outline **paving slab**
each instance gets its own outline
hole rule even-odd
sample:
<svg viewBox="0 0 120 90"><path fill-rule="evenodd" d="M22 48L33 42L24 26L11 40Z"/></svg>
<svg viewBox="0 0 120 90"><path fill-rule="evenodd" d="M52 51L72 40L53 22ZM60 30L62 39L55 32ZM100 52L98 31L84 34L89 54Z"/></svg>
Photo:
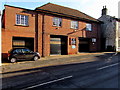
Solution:
<svg viewBox="0 0 120 90"><path fill-rule="evenodd" d="M43 57L37 61L29 61L31 60L27 61L29 60L23 61L19 61L15 63L2 63L2 66L0 66L1 70L1 73L13 72L21 70L34 69L34 68L43 67L51 66L60 65L67 64L85 62L90 62L94 60L97 60L97 58L96 56L103 56L108 53L109 54L114 54L114 52L101 52L97 53L80 53L72 55L56 55L58 56L54 55L45 57ZM92 59L93 57L96 58L96 59Z"/></svg>

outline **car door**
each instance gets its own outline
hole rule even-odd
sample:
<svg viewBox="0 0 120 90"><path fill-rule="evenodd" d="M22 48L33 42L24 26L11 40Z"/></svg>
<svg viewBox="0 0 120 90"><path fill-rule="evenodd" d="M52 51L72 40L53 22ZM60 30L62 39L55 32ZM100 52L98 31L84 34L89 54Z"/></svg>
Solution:
<svg viewBox="0 0 120 90"><path fill-rule="evenodd" d="M25 59L24 54L22 51L22 49L15 49L13 52L14 56L18 59Z"/></svg>
<svg viewBox="0 0 120 90"><path fill-rule="evenodd" d="M27 49L22 49L24 54L25 54L25 59L32 59L34 56L34 54L31 50Z"/></svg>

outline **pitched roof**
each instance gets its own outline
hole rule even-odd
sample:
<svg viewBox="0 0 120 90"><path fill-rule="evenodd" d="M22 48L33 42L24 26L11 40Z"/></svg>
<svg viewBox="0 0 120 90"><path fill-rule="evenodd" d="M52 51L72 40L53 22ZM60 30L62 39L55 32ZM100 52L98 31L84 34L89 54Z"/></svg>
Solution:
<svg viewBox="0 0 120 90"><path fill-rule="evenodd" d="M36 11L42 11L49 12L50 14L50 12L58 15L62 15L70 17L73 17L79 19L89 21L93 21L98 22L100 21L84 13L74 9L62 6L50 3L48 3L40 7L36 8Z"/></svg>

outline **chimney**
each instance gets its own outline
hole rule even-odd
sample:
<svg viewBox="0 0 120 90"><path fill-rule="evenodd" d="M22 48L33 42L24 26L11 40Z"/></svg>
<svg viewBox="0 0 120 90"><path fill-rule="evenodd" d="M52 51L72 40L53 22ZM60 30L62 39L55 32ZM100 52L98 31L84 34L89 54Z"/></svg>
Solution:
<svg viewBox="0 0 120 90"><path fill-rule="evenodd" d="M107 15L107 10L106 6L103 6L102 13L102 15Z"/></svg>

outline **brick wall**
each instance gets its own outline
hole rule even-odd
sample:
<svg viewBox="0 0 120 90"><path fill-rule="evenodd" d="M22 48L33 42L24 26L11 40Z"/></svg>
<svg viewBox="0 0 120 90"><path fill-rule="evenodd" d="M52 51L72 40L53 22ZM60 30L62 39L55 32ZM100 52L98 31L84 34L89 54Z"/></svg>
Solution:
<svg viewBox="0 0 120 90"><path fill-rule="evenodd" d="M71 20L73 19L67 18L62 17L62 26L60 27L53 26L53 17L56 17L52 15L44 15L44 34L45 32L43 39L44 37L44 51L45 49L44 53L45 55L43 56L47 56L50 55L50 35L59 35L68 36L68 44L67 53L70 54L76 54L78 51L78 46L79 40L78 42L78 37L91 38L96 38L97 40L97 42L93 44L94 43L90 43L90 51L98 51L100 46L99 46L98 42L99 44L99 39L98 39L99 37L98 32L99 34L98 29L98 24L94 23L90 23L92 24L92 31L87 31L85 30L86 24L86 22L80 21L79 22L79 29L75 29L77 30L75 32L74 29L69 28L71 27ZM69 38L72 38L70 37L75 38L76 38L76 48L72 48L72 45L69 45ZM39 25L40 27L40 24Z"/></svg>
<svg viewBox="0 0 120 90"><path fill-rule="evenodd" d="M5 20L3 24L5 24L5 26L6 27L2 28L2 52L4 55L3 54L3 58L5 54L6 55L11 48L12 50L12 38L15 37L30 37L35 38L35 13L30 11L24 10L26 9L17 8L9 6L5 6L5 12L4 16ZM16 14L28 15L29 17L29 26L20 26L16 25Z"/></svg>
<svg viewBox="0 0 120 90"><path fill-rule="evenodd" d="M71 20L75 20L74 19L66 18L67 17L62 17L62 25L61 27L57 27L53 26L53 17L56 17L53 15L49 15L42 13L37 14L38 12L31 11L26 9L18 8L9 6L5 6L5 15L4 13L5 19L5 28L2 29L2 53L7 53L12 47L12 37L30 37L34 38L34 50L39 52L42 56L49 56L50 54L50 36L52 35L56 35L67 36L67 54L76 54L78 51L78 44L79 42L78 37L89 38L96 38L97 40L97 41L93 46L93 43L90 43L90 51L95 51L99 50L100 44L99 40L100 34L99 36L100 31L99 28L99 24L98 24L91 22L89 23L91 23L93 27L92 26L92 31L87 31L85 30L86 26L86 22L82 21L79 21L78 29L71 29ZM16 25L16 14L28 15L29 17L29 26L20 26ZM76 43L75 47L69 44L70 43L69 40L70 38L74 38L76 39Z"/></svg>

